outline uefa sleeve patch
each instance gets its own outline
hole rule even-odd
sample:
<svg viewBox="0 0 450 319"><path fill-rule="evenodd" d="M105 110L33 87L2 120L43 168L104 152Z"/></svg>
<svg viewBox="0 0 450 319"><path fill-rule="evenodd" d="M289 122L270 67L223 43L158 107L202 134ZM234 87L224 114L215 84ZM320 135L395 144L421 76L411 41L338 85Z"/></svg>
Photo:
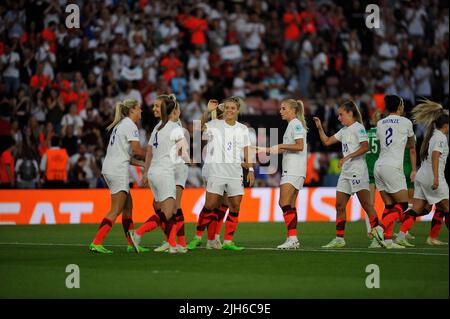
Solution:
<svg viewBox="0 0 450 319"><path fill-rule="evenodd" d="M134 130L136 131L133 131L133 137L139 137L139 133L138 130Z"/></svg>
<svg viewBox="0 0 450 319"><path fill-rule="evenodd" d="M294 127L294 131L297 133L301 133L302 129L303 128L299 125L295 125Z"/></svg>
<svg viewBox="0 0 450 319"><path fill-rule="evenodd" d="M365 129L363 128L360 129L360 134L363 135L367 134L366 133Z"/></svg>

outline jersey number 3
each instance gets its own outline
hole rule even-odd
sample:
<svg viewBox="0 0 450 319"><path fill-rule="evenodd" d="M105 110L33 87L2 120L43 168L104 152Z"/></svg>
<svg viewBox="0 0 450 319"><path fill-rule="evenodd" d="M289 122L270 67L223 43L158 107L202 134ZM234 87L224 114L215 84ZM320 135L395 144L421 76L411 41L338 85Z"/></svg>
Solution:
<svg viewBox="0 0 450 319"><path fill-rule="evenodd" d="M388 145L392 144L393 139L392 137L393 133L393 129L390 127L386 130L385 135L386 133L386 138L385 143L386 141L386 146L390 146Z"/></svg>

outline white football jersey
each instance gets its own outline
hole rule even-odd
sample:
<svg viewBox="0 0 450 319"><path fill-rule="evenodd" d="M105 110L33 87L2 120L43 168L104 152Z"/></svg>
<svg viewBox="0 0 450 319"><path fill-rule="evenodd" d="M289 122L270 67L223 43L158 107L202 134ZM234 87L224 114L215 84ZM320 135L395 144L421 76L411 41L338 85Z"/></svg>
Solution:
<svg viewBox="0 0 450 319"><path fill-rule="evenodd" d="M344 157L358 150L361 142L368 141L368 137L365 129L363 125L358 122L354 122L353 124L347 127L344 127L341 129L334 135L336 139L342 143L342 152ZM353 178L356 176L360 176L365 175L368 170L367 165L365 159L365 155L361 155L361 156L353 158L345 162L342 168L341 176L345 178Z"/></svg>
<svg viewBox="0 0 450 319"><path fill-rule="evenodd" d="M161 125L159 122L152 132L148 145L152 147L152 158L150 166L149 173L161 175L173 175L176 164L184 163L182 159L178 154L176 143L184 138L184 133L181 127L176 122L168 121L162 129L158 130Z"/></svg>
<svg viewBox="0 0 450 319"><path fill-rule="evenodd" d="M189 147L189 138L190 140L189 132L188 132L183 128L181 120L180 119L176 122L175 122L183 131L184 132L184 136L187 142L187 146ZM148 144L150 144L150 142L154 137L156 133L158 128L161 126L162 122L160 121L159 121L152 131ZM181 165L185 165L185 163L180 157L180 160L177 160L178 164Z"/></svg>
<svg viewBox="0 0 450 319"><path fill-rule="evenodd" d="M139 142L139 132L135 123L128 117L126 117L119 122L113 129L109 141L105 158L102 167L102 174L107 174L119 176L129 176L129 169L131 153L131 147L130 142L135 141Z"/></svg>
<svg viewBox="0 0 450 319"><path fill-rule="evenodd" d="M417 173L416 179L420 181L425 182L426 175L433 176L432 163L432 152L437 151L441 153L439 157L439 178L441 181L445 181L445 169L447 157L448 157L449 149L447 138L441 131L435 129L433 134L429 142L428 155L422 163L421 167Z"/></svg>
<svg viewBox="0 0 450 319"><path fill-rule="evenodd" d="M377 122L377 137L380 142L380 153L379 158L377 161L377 165L391 166L399 169L403 169L404 153L408 138L414 136L413 126L411 121L404 117L396 115L391 115Z"/></svg>
<svg viewBox="0 0 450 319"><path fill-rule="evenodd" d="M282 170L282 175L290 175L297 176L306 177L307 153L307 142L306 140L307 134L306 130L303 126L299 119L295 118L289 122L289 123L283 137L283 144L296 144L295 139L303 139L304 146L302 151L297 152L287 151L283 151Z"/></svg>
<svg viewBox="0 0 450 319"><path fill-rule="evenodd" d="M231 179L242 179L241 154L244 148L250 145L249 131L247 127L237 121L233 126L228 125L224 120L218 120L216 119L206 123L206 133L208 137L208 145L213 146L208 149L211 151L208 163L208 176Z"/></svg>

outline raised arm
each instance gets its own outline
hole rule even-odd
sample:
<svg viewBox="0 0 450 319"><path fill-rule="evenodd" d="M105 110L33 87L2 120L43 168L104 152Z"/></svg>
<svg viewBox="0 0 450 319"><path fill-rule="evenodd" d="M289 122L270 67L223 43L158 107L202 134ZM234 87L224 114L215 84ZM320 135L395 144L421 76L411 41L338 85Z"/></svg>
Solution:
<svg viewBox="0 0 450 319"><path fill-rule="evenodd" d="M202 133L206 128L206 126L205 125L208 120L209 114L210 113L215 110L218 106L218 101L214 99L212 99L208 101L208 103L207 108L202 115L201 122Z"/></svg>
<svg viewBox="0 0 450 319"><path fill-rule="evenodd" d="M313 119L318 129L320 138L322 142L325 146L329 146L338 142L338 141L334 136L328 137L325 133L323 129L322 124L320 119L316 117L313 118Z"/></svg>

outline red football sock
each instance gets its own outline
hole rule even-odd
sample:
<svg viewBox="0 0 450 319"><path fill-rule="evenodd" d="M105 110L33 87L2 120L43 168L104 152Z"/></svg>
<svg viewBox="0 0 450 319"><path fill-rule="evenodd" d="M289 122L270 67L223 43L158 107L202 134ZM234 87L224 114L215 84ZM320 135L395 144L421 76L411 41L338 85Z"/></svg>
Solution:
<svg viewBox="0 0 450 319"><path fill-rule="evenodd" d="M214 240L215 238L216 230L218 223L218 221L219 209L215 209L213 213L214 214L214 218L210 223L207 228L209 229L207 229L208 235L207 233L208 240Z"/></svg>
<svg viewBox="0 0 450 319"><path fill-rule="evenodd" d="M215 213L203 207L198 219L196 229L196 235L200 237L202 237L204 232L206 228L211 222L215 220Z"/></svg>
<svg viewBox="0 0 450 319"><path fill-rule="evenodd" d="M290 205L287 205L282 207L283 215L284 219L287 229L287 235L290 236L297 236L297 214L296 209L291 207Z"/></svg>
<svg viewBox="0 0 450 319"><path fill-rule="evenodd" d="M177 244L175 238L176 240L177 229L176 224L176 220L174 215L173 217L169 219L166 223L166 227L164 233L165 231L166 237L168 242L171 247L176 247Z"/></svg>
<svg viewBox="0 0 450 319"><path fill-rule="evenodd" d="M132 242L130 237L128 233L129 230L133 230L134 229L134 225L132 219L130 218L122 218L122 224L123 228L128 244L132 246Z"/></svg>
<svg viewBox="0 0 450 319"><path fill-rule="evenodd" d="M228 240L231 241L237 228L238 222L238 217L239 213L232 212L230 211L226 220L225 225L225 231L224 240Z"/></svg>
<svg viewBox="0 0 450 319"><path fill-rule="evenodd" d="M221 234L221 230L224 220L225 215L228 209L228 206L222 204L217 213L218 218L216 228L216 235L220 235Z"/></svg>
<svg viewBox="0 0 450 319"><path fill-rule="evenodd" d="M184 220L184 216L181 208L177 210L176 220L177 222L176 226L177 230L178 245L179 244L184 247L186 246L185 237Z"/></svg>
<svg viewBox="0 0 450 319"><path fill-rule="evenodd" d="M107 218L104 218L101 223L95 237L93 241L93 244L97 245L101 245L103 241L103 240L112 227L112 221Z"/></svg>
<svg viewBox="0 0 450 319"><path fill-rule="evenodd" d="M414 224L416 219L417 213L411 209L409 209L402 215L404 216L403 218L404 220L400 228L400 231L404 233L408 232L412 227Z"/></svg>
<svg viewBox="0 0 450 319"><path fill-rule="evenodd" d="M436 209L435 213L434 213L431 225L431 231L430 229L429 237L433 238L437 238L438 236L444 220L444 214L443 212Z"/></svg>
<svg viewBox="0 0 450 319"><path fill-rule="evenodd" d="M345 233L345 229L346 219L337 218L336 221L336 237L341 237L343 238Z"/></svg>
<svg viewBox="0 0 450 319"><path fill-rule="evenodd" d="M390 226L393 225L394 222L399 219L403 211L401 204L395 204L392 208L391 207L387 213L388 214L383 214L383 218L381 223L384 229L386 229Z"/></svg>
<svg viewBox="0 0 450 319"><path fill-rule="evenodd" d="M379 224L379 220L377 215L373 216L370 216L369 219L370 224L372 229L378 226Z"/></svg>
<svg viewBox="0 0 450 319"><path fill-rule="evenodd" d="M143 224L136 230L136 234L140 236L141 236L145 233L151 231L155 229L159 226L161 226L162 222L161 218L161 214L164 216L162 213L158 212L157 214L153 215ZM165 216L164 219L165 221Z"/></svg>

